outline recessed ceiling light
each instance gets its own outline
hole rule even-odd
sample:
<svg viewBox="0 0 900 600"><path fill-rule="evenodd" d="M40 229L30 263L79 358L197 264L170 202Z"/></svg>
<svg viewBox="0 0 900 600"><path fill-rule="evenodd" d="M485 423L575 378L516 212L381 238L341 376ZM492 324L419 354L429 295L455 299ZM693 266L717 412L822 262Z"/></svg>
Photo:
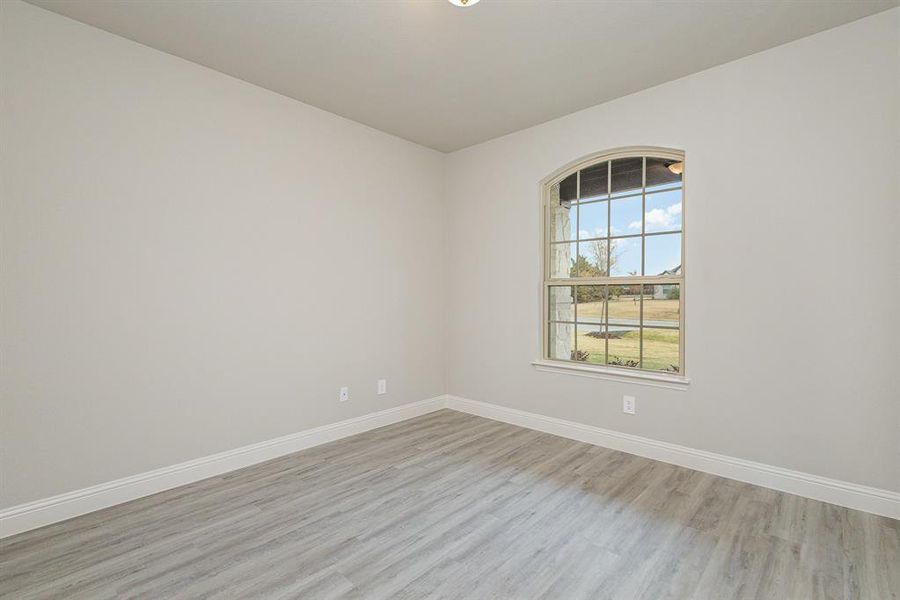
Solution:
<svg viewBox="0 0 900 600"><path fill-rule="evenodd" d="M480 0L447 0L452 4L456 6L463 7L468 7L476 4Z"/></svg>

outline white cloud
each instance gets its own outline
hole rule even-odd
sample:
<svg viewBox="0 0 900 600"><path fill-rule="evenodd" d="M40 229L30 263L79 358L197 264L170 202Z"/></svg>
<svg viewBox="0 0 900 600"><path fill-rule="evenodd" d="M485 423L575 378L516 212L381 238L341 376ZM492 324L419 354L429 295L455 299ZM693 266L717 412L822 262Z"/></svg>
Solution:
<svg viewBox="0 0 900 600"><path fill-rule="evenodd" d="M646 229L656 229L663 228L671 224L672 220L672 215L664 209L657 208L646 212L645 217Z"/></svg>
<svg viewBox="0 0 900 600"><path fill-rule="evenodd" d="M664 209L660 208L655 208L645 213L646 230L649 231L670 229L675 227L678 220L677 217L681 214L682 204L679 202ZM641 221L634 221L629 224L629 228L641 230Z"/></svg>

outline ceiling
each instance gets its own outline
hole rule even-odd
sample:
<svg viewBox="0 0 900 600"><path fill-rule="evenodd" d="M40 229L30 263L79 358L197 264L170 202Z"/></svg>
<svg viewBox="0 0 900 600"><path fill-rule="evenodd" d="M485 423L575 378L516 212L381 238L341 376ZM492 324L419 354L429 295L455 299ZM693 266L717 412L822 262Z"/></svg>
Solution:
<svg viewBox="0 0 900 600"><path fill-rule="evenodd" d="M29 0L31 3L401 137L444 152L456 150L836 26L899 5L900 0L655 0L486 0L465 9L443 0Z"/></svg>

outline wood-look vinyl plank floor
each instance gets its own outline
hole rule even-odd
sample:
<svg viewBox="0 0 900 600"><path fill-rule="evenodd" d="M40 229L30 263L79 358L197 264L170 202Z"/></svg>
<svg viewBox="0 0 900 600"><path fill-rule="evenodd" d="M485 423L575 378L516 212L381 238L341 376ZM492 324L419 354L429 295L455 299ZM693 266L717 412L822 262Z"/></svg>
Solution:
<svg viewBox="0 0 900 600"><path fill-rule="evenodd" d="M0 541L0 598L257 598L354 599L728 599L735 598L900 600L900 522L448 410L444 410L29 532Z"/></svg>

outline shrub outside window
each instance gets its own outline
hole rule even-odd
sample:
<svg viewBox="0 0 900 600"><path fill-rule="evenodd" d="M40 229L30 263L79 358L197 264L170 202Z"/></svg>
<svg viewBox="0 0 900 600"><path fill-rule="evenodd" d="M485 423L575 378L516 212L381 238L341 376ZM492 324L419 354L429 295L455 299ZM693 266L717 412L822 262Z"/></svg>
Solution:
<svg viewBox="0 0 900 600"><path fill-rule="evenodd" d="M655 148L634 148L595 155L551 179L544 187L544 272L542 292L543 359L598 366L598 370L618 369L683 375L684 241L684 152Z"/></svg>

